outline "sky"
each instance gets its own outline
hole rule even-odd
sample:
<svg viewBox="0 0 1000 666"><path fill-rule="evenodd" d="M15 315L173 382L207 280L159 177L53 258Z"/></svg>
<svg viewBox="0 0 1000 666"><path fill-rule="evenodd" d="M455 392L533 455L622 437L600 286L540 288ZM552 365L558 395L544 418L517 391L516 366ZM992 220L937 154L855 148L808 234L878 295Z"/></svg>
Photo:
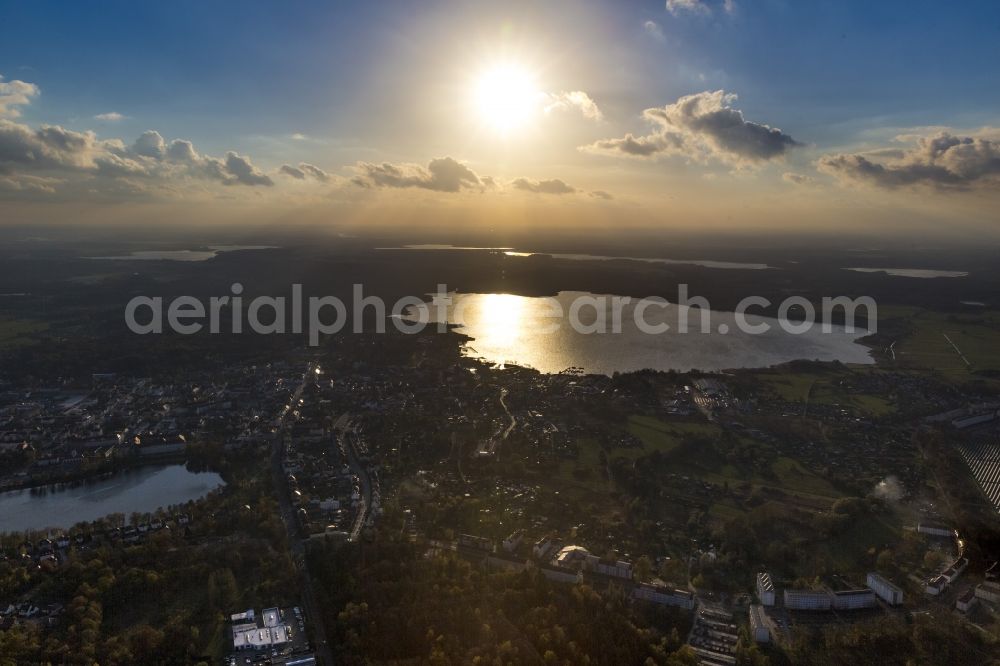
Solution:
<svg viewBox="0 0 1000 666"><path fill-rule="evenodd" d="M432 218L470 225L521 224L804 229L957 230L997 235L1000 197L1000 4L993 2L718 0L519 2L240 3L236 2L99 3L0 2L0 217L4 223L115 220L133 224L168 224L177 211L210 222L256 218L346 225L419 224Z"/></svg>

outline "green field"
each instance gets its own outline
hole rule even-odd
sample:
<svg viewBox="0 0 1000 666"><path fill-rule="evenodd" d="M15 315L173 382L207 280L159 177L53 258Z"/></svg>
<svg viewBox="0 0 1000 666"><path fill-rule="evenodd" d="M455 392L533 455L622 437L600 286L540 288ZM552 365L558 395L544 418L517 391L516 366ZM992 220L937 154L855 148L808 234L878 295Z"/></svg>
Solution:
<svg viewBox="0 0 1000 666"><path fill-rule="evenodd" d="M48 329L48 324L39 321L26 319L0 318L0 349L22 346L36 343L35 334Z"/></svg>
<svg viewBox="0 0 1000 666"><path fill-rule="evenodd" d="M904 321L913 332L898 340L894 349L898 363L905 366L935 370L950 378L959 380L969 378L978 370L1000 370L1000 312L989 311L973 314L951 314L912 308L890 306L879 309L880 320L894 319Z"/></svg>
<svg viewBox="0 0 1000 666"><path fill-rule="evenodd" d="M883 416L893 412L895 408L891 401L880 395L852 392L841 385L842 380L850 380L852 373L861 373L873 371L867 367L823 372L775 371L756 375L757 381L786 401L813 404L836 405L856 409L873 416Z"/></svg>

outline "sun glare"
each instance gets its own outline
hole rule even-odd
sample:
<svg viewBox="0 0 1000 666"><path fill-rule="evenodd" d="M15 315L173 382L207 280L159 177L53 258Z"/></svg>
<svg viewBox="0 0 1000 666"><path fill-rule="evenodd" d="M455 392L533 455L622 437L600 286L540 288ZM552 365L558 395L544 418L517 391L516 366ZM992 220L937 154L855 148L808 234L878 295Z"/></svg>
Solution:
<svg viewBox="0 0 1000 666"><path fill-rule="evenodd" d="M475 110L481 120L491 128L503 134L507 134L525 125L540 107L541 94L538 88L535 77L529 70L515 63L501 63L485 69L476 79L474 94Z"/></svg>

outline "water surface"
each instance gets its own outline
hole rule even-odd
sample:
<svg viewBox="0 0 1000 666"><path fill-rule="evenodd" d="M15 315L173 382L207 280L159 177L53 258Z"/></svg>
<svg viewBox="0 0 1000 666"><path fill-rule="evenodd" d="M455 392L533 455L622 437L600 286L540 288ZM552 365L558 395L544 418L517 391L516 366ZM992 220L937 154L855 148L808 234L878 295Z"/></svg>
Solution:
<svg viewBox="0 0 1000 666"><path fill-rule="evenodd" d="M460 325L456 330L473 338L465 347L464 354L498 364L526 365L545 373L557 373L574 366L588 373L608 374L646 369L688 371L694 369L713 371L736 368L762 368L798 359L864 364L875 363L868 348L856 341L869 333L860 329L850 332L836 325L830 333L823 333L818 323L806 334L791 334L782 329L777 319L746 314L748 325L768 324L770 330L762 334L751 334L739 330L734 312L710 311L708 332L701 333L701 315L697 309L688 310L689 332L678 332L683 309L675 305L647 307L642 313L647 324L670 326L666 333L645 334L635 323L636 298L621 308L620 333L613 333L614 309L609 302L603 313L606 333L582 333L573 329L567 316L575 299L594 295L581 292L561 292L554 298L541 298L502 294L456 294L447 306L426 305L409 310L410 317L437 321L442 313L447 322ZM580 307L577 319L585 325L595 325L600 319L594 307ZM562 319L551 316L554 299L564 315Z"/></svg>
<svg viewBox="0 0 1000 666"><path fill-rule="evenodd" d="M187 470L184 465L148 466L124 471L107 480L59 489L53 486L43 491L26 489L0 493L0 532L50 528L67 528L79 522L92 521L112 513L122 513L127 516L133 512L152 512L158 508L182 503L199 498L224 484L221 476L212 472L193 473Z"/></svg>

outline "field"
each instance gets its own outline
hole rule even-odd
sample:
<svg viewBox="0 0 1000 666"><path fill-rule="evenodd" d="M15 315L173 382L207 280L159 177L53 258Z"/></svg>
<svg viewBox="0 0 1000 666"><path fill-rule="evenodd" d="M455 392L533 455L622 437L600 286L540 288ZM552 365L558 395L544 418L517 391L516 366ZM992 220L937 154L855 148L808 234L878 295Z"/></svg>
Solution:
<svg viewBox="0 0 1000 666"><path fill-rule="evenodd" d="M876 371L868 367L822 372L800 372L789 370L780 370L756 375L757 380L765 387L771 390L783 400L808 404L837 405L858 410L871 416L879 417L892 413L895 408L891 402L882 396L870 393L859 393L848 389L845 384L849 385L852 374L871 372Z"/></svg>
<svg viewBox="0 0 1000 666"><path fill-rule="evenodd" d="M948 378L958 380L970 378L977 371L987 370L1000 371L1000 312L989 311L973 314L950 314L914 308L890 307L880 308L880 320L895 319L904 322L913 332L898 341L894 348L897 361L904 366L937 370Z"/></svg>
<svg viewBox="0 0 1000 666"><path fill-rule="evenodd" d="M22 346L36 343L32 335L48 329L48 323L27 319L0 318L0 349Z"/></svg>

